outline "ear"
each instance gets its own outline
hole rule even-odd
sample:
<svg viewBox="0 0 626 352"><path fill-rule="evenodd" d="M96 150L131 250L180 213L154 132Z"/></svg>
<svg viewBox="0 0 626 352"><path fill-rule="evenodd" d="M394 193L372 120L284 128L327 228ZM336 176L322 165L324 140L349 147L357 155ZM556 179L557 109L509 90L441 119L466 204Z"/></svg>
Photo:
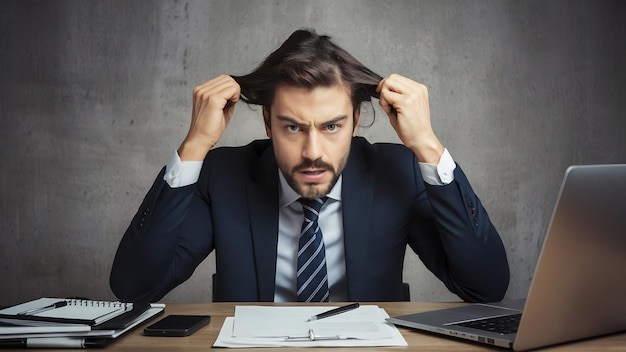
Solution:
<svg viewBox="0 0 626 352"><path fill-rule="evenodd" d="M354 124L353 129L353 137L356 136L357 136L358 130L358 128L360 124L360 105L354 109L353 116L353 120Z"/></svg>
<svg viewBox="0 0 626 352"><path fill-rule="evenodd" d="M269 109L265 107L264 106L262 110L265 127L265 129L267 137L271 139L271 115Z"/></svg>

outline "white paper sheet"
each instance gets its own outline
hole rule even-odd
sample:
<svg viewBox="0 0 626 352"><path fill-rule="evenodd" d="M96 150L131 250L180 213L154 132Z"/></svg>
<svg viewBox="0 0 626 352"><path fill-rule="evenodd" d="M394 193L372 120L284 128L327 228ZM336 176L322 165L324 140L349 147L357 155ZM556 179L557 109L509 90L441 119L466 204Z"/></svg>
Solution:
<svg viewBox="0 0 626 352"><path fill-rule="evenodd" d="M375 305L367 305L351 311L315 321L307 322L309 317L337 307L319 306L297 307L255 306L236 306L235 317L228 317L225 322L213 347L221 347L242 348L246 347L315 346L407 346L406 342L395 326L385 321L388 316L384 310ZM307 338L311 330L319 340L311 340ZM300 339L291 341L288 337Z"/></svg>

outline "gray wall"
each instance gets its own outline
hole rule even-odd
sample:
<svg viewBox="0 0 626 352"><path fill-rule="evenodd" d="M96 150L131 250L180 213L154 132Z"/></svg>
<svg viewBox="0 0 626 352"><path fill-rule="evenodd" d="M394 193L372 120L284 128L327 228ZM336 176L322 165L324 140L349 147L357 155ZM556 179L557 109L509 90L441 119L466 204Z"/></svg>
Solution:
<svg viewBox="0 0 626 352"><path fill-rule="evenodd" d="M422 82L430 88L432 121L440 138L466 171L506 244L513 276L507 297L525 296L564 170L571 163L626 163L626 49L626 6L620 1L133 1L18 1L0 1L0 186L0 231L2 238L0 274L0 306L40 296L85 296L102 299L114 299L108 285L109 270L118 242L147 189L187 132L193 87L221 73L247 73L295 29L308 26L333 36L337 42L381 75L397 72ZM414 254L406 256L405 280L411 284L413 300L456 300L420 263ZM264 136L260 113L241 104L220 145L239 145ZM190 280L167 296L165 301L209 301L214 260L210 255ZM360 132L373 141L398 141L383 112L376 106L365 110L376 123Z"/></svg>

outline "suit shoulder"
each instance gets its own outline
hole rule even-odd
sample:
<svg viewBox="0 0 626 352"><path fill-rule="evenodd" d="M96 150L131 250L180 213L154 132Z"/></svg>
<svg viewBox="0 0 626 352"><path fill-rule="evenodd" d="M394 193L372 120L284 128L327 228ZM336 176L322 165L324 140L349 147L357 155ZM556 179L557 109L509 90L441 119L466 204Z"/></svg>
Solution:
<svg viewBox="0 0 626 352"><path fill-rule="evenodd" d="M268 138L267 140L255 140L246 145L232 147L228 146L215 148L208 153L203 163L198 183L199 189L206 189L210 180L221 184L220 182L232 183L236 180L241 180L253 173L252 171L266 158L271 148L271 142Z"/></svg>
<svg viewBox="0 0 626 352"><path fill-rule="evenodd" d="M216 148L210 151L205 158L205 162L213 163L217 162L240 161L249 159L252 160L260 158L271 146L271 142L268 138L263 140L255 140L244 146L225 146Z"/></svg>
<svg viewBox="0 0 626 352"><path fill-rule="evenodd" d="M364 155L369 159L400 160L410 159L414 158L414 153L408 148L402 144L386 142L371 143L366 139L362 137L355 137L353 143L353 148Z"/></svg>

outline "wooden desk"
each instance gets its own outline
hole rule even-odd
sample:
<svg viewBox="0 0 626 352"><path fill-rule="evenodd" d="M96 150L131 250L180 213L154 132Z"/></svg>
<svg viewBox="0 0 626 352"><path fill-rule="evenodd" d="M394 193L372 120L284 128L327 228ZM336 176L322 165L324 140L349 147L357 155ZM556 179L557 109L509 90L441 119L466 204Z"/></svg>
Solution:
<svg viewBox="0 0 626 352"><path fill-rule="evenodd" d="M108 351L200 351L215 350L226 351L226 349L215 349L211 348L227 316L233 316L235 303L203 303L201 304L168 304L164 314L158 319L170 314L207 314L213 316L210 324L189 337L148 337L142 335L144 325L124 336L106 348ZM418 350L431 351L492 351L497 349L463 340L458 340L400 328L402 334L408 343L408 347L343 348L309 348L297 349L305 352L320 351L347 351L354 352L358 350L387 351L414 351ZM546 349L544 351L626 351L626 333L622 333L558 346ZM378 303L380 307L384 308L390 316L395 316L461 305L463 303L396 302ZM253 351L257 352L286 351L296 350L296 348L284 348L231 349L234 351ZM274 305L258 303L244 303L254 305Z"/></svg>

